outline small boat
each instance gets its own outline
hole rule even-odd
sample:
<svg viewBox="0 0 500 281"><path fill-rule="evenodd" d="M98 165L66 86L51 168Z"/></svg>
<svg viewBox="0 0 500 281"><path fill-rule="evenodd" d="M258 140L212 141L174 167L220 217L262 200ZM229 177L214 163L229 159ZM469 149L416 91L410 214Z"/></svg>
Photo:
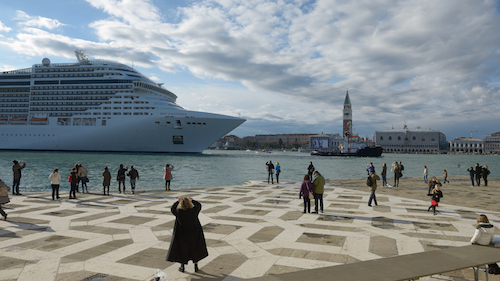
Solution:
<svg viewBox="0 0 500 281"><path fill-rule="evenodd" d="M313 156L327 156L348 157L380 157L382 154L383 148L380 146L370 146L372 147L365 146L367 147L360 148L354 152L329 151L312 151L311 154Z"/></svg>

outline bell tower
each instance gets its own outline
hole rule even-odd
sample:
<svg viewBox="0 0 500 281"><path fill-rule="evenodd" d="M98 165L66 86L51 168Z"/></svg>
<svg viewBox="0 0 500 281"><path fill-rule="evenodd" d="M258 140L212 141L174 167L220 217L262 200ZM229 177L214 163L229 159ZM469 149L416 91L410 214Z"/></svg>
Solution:
<svg viewBox="0 0 500 281"><path fill-rule="evenodd" d="M348 94L348 90L346 90L346 95L343 107L343 137L352 135L353 134L352 129L352 111L350 99Z"/></svg>

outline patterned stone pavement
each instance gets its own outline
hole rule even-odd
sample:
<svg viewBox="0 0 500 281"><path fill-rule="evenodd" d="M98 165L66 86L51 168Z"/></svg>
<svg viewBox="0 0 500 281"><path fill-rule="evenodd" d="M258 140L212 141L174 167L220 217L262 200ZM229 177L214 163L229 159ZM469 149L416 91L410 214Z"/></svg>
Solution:
<svg viewBox="0 0 500 281"><path fill-rule="evenodd" d="M136 194L105 196L98 194L78 194L80 199L52 201L49 193L34 193L23 196L11 197L11 204L4 205L9 221L0 221L0 280L151 280L157 268L163 270L171 280L235 280L323 267L457 246L467 245L473 233L477 214L484 213L498 226L500 213L444 204L440 204L438 216L426 211L430 202L385 195L378 197L379 206L367 207L368 192L345 189L340 186L325 186L325 212L318 214L303 214L302 199L298 199L299 183L291 182L272 185L259 181L253 181L241 186L206 188L167 192L151 191ZM200 271L196 274L191 263L186 267L186 273L177 271L179 265L165 261L174 221L170 208L178 196L190 196L204 204L200 216L209 249L209 256L200 262ZM420 280L473 280L472 270L463 270L439 276L428 277ZM500 280L493 275L489 280Z"/></svg>

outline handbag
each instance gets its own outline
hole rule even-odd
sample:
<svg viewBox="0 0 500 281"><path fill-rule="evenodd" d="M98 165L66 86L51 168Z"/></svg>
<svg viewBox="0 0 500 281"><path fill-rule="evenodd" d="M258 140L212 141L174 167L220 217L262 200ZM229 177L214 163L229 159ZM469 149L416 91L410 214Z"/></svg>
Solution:
<svg viewBox="0 0 500 281"><path fill-rule="evenodd" d="M310 200L313 200L314 198L314 196L312 192L311 193L310 191L308 196Z"/></svg>
<svg viewBox="0 0 500 281"><path fill-rule="evenodd" d="M69 177L68 175L68 182L70 182L71 184L72 180L71 174Z"/></svg>

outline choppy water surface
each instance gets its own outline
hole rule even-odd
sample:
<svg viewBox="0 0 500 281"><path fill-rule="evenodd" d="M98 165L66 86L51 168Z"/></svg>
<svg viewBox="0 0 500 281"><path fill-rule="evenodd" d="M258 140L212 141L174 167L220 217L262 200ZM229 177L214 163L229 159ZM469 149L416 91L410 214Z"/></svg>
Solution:
<svg viewBox="0 0 500 281"><path fill-rule="evenodd" d="M379 158L360 158L326 157L311 156L307 153L291 152L273 152L269 153L249 151L214 151L208 150L201 154L155 154L99 153L43 152L0 151L0 178L10 185L12 181L12 172L11 168L13 160L23 161L27 163L27 167L22 171L21 192L50 190L50 181L47 176L57 167L63 175L61 189L69 189L69 184L66 179L75 163L80 163L89 170L89 189L94 190L102 190L102 173L104 166L108 166L113 177L111 188L116 190L117 184L115 180L119 164L132 165L139 171L140 179L137 185L138 189L164 188L163 167L168 163L174 165L172 188L204 187L217 186L240 185L249 180L267 179L267 173L265 163L270 160L274 163L280 162L282 170L281 179L301 181L310 161L328 179L364 178L366 174L365 167L370 162L374 163L377 173L381 171L382 163L388 163L388 177L393 178L390 172L390 165L395 161L402 161L405 168L404 177L422 177L424 164L429 168L429 176L443 177L443 168L447 170L449 176L456 176L459 172L456 165L460 165L460 176L468 175L466 169L476 163L488 165L491 172L490 177L498 177L500 169L500 157L496 156L468 155L426 155L404 154L386 154Z"/></svg>

